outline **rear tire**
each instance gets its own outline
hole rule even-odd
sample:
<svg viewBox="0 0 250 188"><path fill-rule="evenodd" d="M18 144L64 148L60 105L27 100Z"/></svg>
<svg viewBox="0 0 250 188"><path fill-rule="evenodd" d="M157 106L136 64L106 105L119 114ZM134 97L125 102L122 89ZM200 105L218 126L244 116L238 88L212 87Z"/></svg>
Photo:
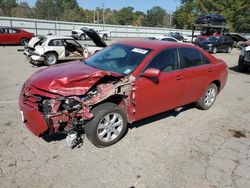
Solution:
<svg viewBox="0 0 250 188"><path fill-rule="evenodd" d="M230 46L228 47L226 52L229 53L231 53L232 49L232 47Z"/></svg>
<svg viewBox="0 0 250 188"><path fill-rule="evenodd" d="M25 38L21 38L20 40L20 44L23 46L27 46L29 41L29 39Z"/></svg>
<svg viewBox="0 0 250 188"><path fill-rule="evenodd" d="M248 66L243 64L244 59L242 59L244 58L240 56L238 62L238 71L241 72L245 72L248 68Z"/></svg>
<svg viewBox="0 0 250 188"><path fill-rule="evenodd" d="M94 118L89 121L84 127L85 132L88 139L97 147L105 147L110 146L116 143L123 138L127 130L127 119L125 114L123 110L117 105L116 104L107 102L108 103L103 103L95 107L92 111L93 115L94 113Z"/></svg>
<svg viewBox="0 0 250 188"><path fill-rule="evenodd" d="M204 94L200 100L200 101L196 103L197 108L201 109L202 110L208 110L214 103L216 99L218 91L218 87L213 83L209 85Z"/></svg>
<svg viewBox="0 0 250 188"><path fill-rule="evenodd" d="M108 38L108 37L105 33L102 38L103 40L107 40Z"/></svg>
<svg viewBox="0 0 250 188"><path fill-rule="evenodd" d="M52 52L48 52L47 54L46 52L45 63L44 61L45 65L47 65L48 66L56 64L58 61L58 57L56 53Z"/></svg>
<svg viewBox="0 0 250 188"><path fill-rule="evenodd" d="M212 53L215 54L217 53L217 48L215 47L212 48Z"/></svg>

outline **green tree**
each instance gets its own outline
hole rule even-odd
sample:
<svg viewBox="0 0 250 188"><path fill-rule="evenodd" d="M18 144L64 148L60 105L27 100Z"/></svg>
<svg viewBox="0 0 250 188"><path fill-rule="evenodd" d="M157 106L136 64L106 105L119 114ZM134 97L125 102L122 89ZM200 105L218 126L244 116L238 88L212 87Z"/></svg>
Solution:
<svg viewBox="0 0 250 188"><path fill-rule="evenodd" d="M176 28L181 29L191 29L195 19L196 18L198 14L194 8L194 3L192 1L188 1L182 5L178 8L177 9L173 14L173 23Z"/></svg>
<svg viewBox="0 0 250 188"><path fill-rule="evenodd" d="M0 14L3 16L12 16L12 9L14 9L17 5L16 0L0 0Z"/></svg>
<svg viewBox="0 0 250 188"><path fill-rule="evenodd" d="M125 7L121 9L115 14L117 23L121 25L132 25L133 19L134 19L133 14L134 8L129 6L127 7Z"/></svg>
<svg viewBox="0 0 250 188"><path fill-rule="evenodd" d="M33 14L32 9L27 2L20 2L16 7L12 9L12 16L17 17L28 18L32 18Z"/></svg>
<svg viewBox="0 0 250 188"><path fill-rule="evenodd" d="M139 11L135 11L133 20L132 25L137 26L141 26L145 23L146 15L144 12Z"/></svg>
<svg viewBox="0 0 250 188"><path fill-rule="evenodd" d="M155 27L159 27L164 26L164 19L167 14L165 10L162 8L158 6L156 6L151 9L147 11L146 19L145 20L145 24L146 26Z"/></svg>

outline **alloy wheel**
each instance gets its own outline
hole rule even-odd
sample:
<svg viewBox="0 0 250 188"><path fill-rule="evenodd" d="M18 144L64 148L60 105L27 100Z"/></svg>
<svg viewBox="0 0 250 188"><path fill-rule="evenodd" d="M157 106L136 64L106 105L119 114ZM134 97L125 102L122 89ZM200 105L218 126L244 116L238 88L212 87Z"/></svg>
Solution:
<svg viewBox="0 0 250 188"><path fill-rule="evenodd" d="M208 107L212 105L215 100L216 96L216 92L214 88L210 88L207 92L205 96L205 100L204 101L206 106L208 106Z"/></svg>
<svg viewBox="0 0 250 188"><path fill-rule="evenodd" d="M122 118L120 114L116 113L108 113L99 123L97 129L97 134L99 139L104 142L110 142L117 138L120 134L122 130L124 123Z"/></svg>

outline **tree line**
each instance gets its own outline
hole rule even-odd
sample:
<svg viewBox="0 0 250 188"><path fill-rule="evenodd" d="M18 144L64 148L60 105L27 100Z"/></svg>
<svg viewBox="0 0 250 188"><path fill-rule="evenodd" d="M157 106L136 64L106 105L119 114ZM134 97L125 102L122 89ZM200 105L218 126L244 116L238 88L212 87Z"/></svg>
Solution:
<svg viewBox="0 0 250 188"><path fill-rule="evenodd" d="M210 13L217 13L221 14L226 18L231 31L240 32L250 32L250 18L249 14L250 10L250 5L249 0L180 0L181 4L176 10L176 11L171 14L161 7L157 6L153 7L145 12L135 10L134 8L130 6L122 8L118 10L113 10L109 8L98 7L94 10L85 9L78 4L77 0L37 0L32 8L27 2L20 0L19 1L13 0L0 0L0 16L6 16L27 18L46 19L51 20L70 21L90 23L109 24L155 27L171 27L181 29L191 29L196 17Z"/></svg>
<svg viewBox="0 0 250 188"><path fill-rule="evenodd" d="M69 21L81 22L90 23L110 24L129 25L139 26L162 27L170 27L170 15L162 7L156 6L149 10L145 13L141 11L137 11L132 7L130 6L122 8L119 10L113 10L109 8L104 8L98 7L94 10L85 9L79 6L77 0L37 0L34 5L34 7L30 7L30 5L26 2L20 0L19 4L16 0L0 0L0 16L9 16L27 18L46 19L50 20Z"/></svg>

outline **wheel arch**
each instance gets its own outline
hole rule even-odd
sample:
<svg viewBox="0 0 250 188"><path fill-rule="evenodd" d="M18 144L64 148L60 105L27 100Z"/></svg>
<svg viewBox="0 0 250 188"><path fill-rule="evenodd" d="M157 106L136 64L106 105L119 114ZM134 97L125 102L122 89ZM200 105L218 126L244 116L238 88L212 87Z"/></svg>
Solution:
<svg viewBox="0 0 250 188"><path fill-rule="evenodd" d="M128 104L129 106L127 98L123 97L125 96L119 95L113 95L104 100L92 106L92 109L101 104L106 103L113 103L121 107L123 110L127 118L128 122L132 122L133 120L134 119L130 117L128 109Z"/></svg>
<svg viewBox="0 0 250 188"><path fill-rule="evenodd" d="M30 39L29 38L25 36L21 36L20 38L19 36L19 42L21 45L22 40L25 39L29 42Z"/></svg>
<svg viewBox="0 0 250 188"><path fill-rule="evenodd" d="M218 89L218 93L219 93L221 88L221 84L219 80L215 80L208 85L212 84L215 84L216 85Z"/></svg>
<svg viewBox="0 0 250 188"><path fill-rule="evenodd" d="M58 58L58 53L54 50L49 51L45 52L45 55L49 53L55 53L57 56Z"/></svg>

